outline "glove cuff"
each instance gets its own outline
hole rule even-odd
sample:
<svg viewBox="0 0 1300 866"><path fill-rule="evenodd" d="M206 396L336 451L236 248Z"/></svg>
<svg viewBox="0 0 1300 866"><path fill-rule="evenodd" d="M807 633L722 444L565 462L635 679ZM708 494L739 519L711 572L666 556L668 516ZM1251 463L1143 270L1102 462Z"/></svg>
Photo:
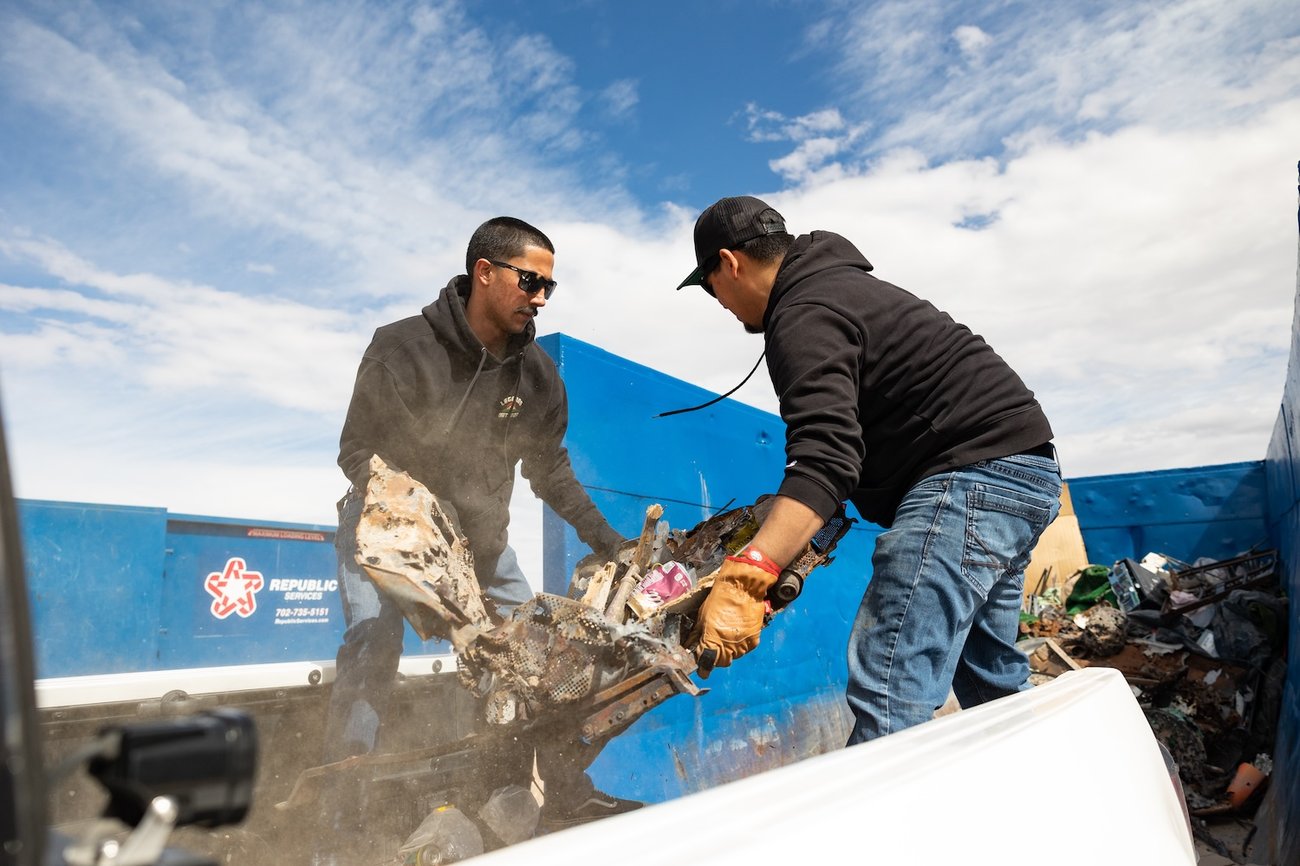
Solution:
<svg viewBox="0 0 1300 866"><path fill-rule="evenodd" d="M778 578L782 568L762 551L751 545L744 548L736 554L726 557L729 560L759 568Z"/></svg>
<svg viewBox="0 0 1300 866"><path fill-rule="evenodd" d="M740 555L727 556L715 580L715 588L720 584L730 583L741 589L755 601L763 601L769 589L779 578L780 569L772 561L754 548L749 548Z"/></svg>

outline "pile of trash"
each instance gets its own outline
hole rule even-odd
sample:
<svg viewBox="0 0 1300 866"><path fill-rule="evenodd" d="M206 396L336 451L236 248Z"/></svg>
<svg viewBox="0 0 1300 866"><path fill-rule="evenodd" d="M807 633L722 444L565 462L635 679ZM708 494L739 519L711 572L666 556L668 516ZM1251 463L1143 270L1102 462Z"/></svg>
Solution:
<svg viewBox="0 0 1300 866"><path fill-rule="evenodd" d="M1156 736L1176 759L1190 814L1204 818L1252 813L1272 766L1271 756L1286 670L1287 601L1279 584L1277 550L1251 550L1227 560L1200 559L1190 564L1153 552L1139 561L1124 558L1110 566L1088 565L1059 586L1027 592L1022 612L1019 647L1028 654L1035 683L1083 666L1100 665L1120 670L1136 695Z"/></svg>
<svg viewBox="0 0 1300 866"><path fill-rule="evenodd" d="M753 536L775 500L765 496L750 505L719 512L686 531L670 529L659 504L648 506L640 535L627 540L611 560L594 554L577 563L567 597L540 592L502 620L484 603L468 542L460 532L454 509L405 472L371 457L364 505L357 529L356 561L379 590L394 600L421 639L447 639L456 653L459 680L474 696L485 699L486 721L497 726L550 724L575 730L583 741L592 742L616 735L649 710L676 694L702 695L688 675L707 671L682 644L725 556L742 548ZM839 512L831 519L782 573L769 595L770 612L778 612L798 595L810 571L832 560L830 555L853 521Z"/></svg>
<svg viewBox="0 0 1300 866"><path fill-rule="evenodd" d="M450 863L535 836L540 822L540 796L514 776L521 743L531 761L534 743L599 745L620 734L645 713L677 694L704 695L689 675L705 674L706 652L699 661L685 645L724 558L748 544L775 501L770 497L715 513L688 530L670 528L660 504L648 505L639 536L627 539L609 558L592 554L575 565L566 596L542 592L505 614L486 602L475 572L473 553L453 507L403 471L374 454L369 463L365 499L356 530L355 561L380 592L393 601L420 638L447 640L456 656L456 680L474 698L477 717L466 735L401 752L363 754L302 771L278 810L288 812L317 804L343 780L400 781L404 799L422 797L414 780L447 775L438 766L445 758L454 769L472 762L474 778L454 789L455 802L439 799L411 833L401 808L368 826L380 850L397 826L395 863ZM839 511L779 576L767 599L773 616L797 598L811 571L830 562L832 552L854 522Z"/></svg>

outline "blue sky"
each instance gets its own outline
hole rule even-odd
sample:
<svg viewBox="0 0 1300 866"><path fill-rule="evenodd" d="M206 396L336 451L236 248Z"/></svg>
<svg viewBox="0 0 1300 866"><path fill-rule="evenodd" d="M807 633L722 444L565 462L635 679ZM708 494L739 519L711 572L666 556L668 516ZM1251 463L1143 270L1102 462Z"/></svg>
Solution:
<svg viewBox="0 0 1300 866"><path fill-rule="evenodd" d="M333 457L358 358L374 327L418 310L460 269L467 235L483 219L506 212L539 224L557 242L561 289L538 322L705 387L725 391L748 371L761 347L700 293L669 291L692 266L690 228L699 210L723 194L758 194L778 206L794 230L833 229L856 241L883 277L931 300L985 336L1018 369L1049 410L1070 476L1260 459L1270 438L1285 372L1296 278L1296 163L1300 156L1300 6L1293 2L739 2L638 4L581 2L10 2L0 12L0 392L20 496L158 506L177 512L329 523L342 482ZM690 354L626 336L633 322L653 334L671 325ZM736 397L774 411L770 385L757 376Z"/></svg>

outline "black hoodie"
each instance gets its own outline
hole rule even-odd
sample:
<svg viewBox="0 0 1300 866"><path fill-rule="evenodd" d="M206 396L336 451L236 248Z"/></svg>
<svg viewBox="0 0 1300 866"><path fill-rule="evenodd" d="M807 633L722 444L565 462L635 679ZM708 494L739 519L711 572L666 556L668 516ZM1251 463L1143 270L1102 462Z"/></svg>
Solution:
<svg viewBox="0 0 1300 866"><path fill-rule="evenodd" d="M1048 442L1053 436L1048 420L1022 380L984 340L929 303L870 275L871 264L848 240L831 232L818 231L796 238L777 273L764 318L767 363L787 429L787 469L779 492L805 504L827 519L841 501L851 500L865 518L888 528L907 489L927 476L980 461L1008 456Z"/></svg>
<svg viewBox="0 0 1300 866"><path fill-rule="evenodd" d="M378 328L361 361L340 441L339 465L357 490L365 490L370 456L378 453L389 465L405 471L454 508L474 554L477 573L490 577L507 542L508 510L517 464L537 495L575 528L582 541L597 551L609 551L622 540L604 518L575 477L563 440L568 422L566 390L550 357L533 342L534 326L510 338L504 359L494 357L471 330L464 311L471 284L464 274L452 280L421 314Z"/></svg>

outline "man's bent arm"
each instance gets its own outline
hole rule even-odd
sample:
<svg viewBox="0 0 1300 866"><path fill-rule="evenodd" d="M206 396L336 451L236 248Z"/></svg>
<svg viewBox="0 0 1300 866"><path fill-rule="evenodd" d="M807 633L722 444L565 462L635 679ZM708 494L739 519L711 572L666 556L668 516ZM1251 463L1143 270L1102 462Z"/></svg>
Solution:
<svg viewBox="0 0 1300 866"><path fill-rule="evenodd" d="M751 543L773 561L783 567L792 562L824 524L822 518L811 508L798 500L778 494L768 515Z"/></svg>

